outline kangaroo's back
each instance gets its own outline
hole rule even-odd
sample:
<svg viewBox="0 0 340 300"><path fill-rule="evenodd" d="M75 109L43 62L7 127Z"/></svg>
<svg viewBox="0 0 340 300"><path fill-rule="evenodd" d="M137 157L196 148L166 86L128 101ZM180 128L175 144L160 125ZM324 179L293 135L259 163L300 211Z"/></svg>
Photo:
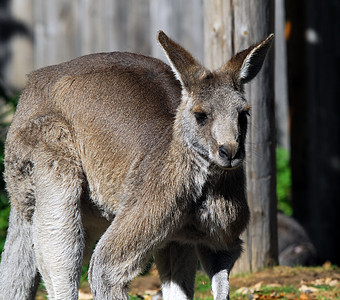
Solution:
<svg viewBox="0 0 340 300"><path fill-rule="evenodd" d="M21 98L11 127L9 136L26 122L37 116L52 112L63 116L72 125L88 126L95 125L98 117L99 127L103 129L102 135L112 128L111 134L118 129L116 123L125 131L124 139L128 138L130 134L146 134L157 135L157 131L162 131L167 127L171 126L181 97L181 88L179 83L175 78L169 66L157 59L141 55L130 53L113 52L88 55L57 65L46 67L31 73L25 90ZM131 128L131 132L126 132Z"/></svg>
<svg viewBox="0 0 340 300"><path fill-rule="evenodd" d="M145 155L151 155L155 158L167 149L172 137L172 129L175 113L181 97L181 88L169 66L157 59L136 54L115 52L89 55L58 65L43 68L30 74L27 86L21 98L7 138L6 157L10 157L9 152L17 152L18 136L24 135L24 139L33 139L34 134L24 127L29 127L33 120L48 116L52 116L57 118L67 125L82 166L89 183L92 195L100 203L110 202L116 209L119 195L116 193L124 182L125 176L133 163L144 159ZM41 139L40 133L37 139ZM53 143L50 139L47 143Z"/></svg>

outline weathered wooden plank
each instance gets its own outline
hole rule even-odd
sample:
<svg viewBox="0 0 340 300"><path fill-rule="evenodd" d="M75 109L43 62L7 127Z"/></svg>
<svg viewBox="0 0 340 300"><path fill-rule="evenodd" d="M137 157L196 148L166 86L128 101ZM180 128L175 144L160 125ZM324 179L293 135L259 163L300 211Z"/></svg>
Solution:
<svg viewBox="0 0 340 300"><path fill-rule="evenodd" d="M5 47L9 47L10 59L3 57L6 61L6 68L4 76L5 84L10 87L20 91L24 86L26 82L26 74L33 70L33 41L31 33L33 21L33 0L11 0L8 14L12 16L13 20L19 24L20 29L17 28L12 34L11 39L8 41L9 45L6 43L2 43L1 48L2 56L6 53Z"/></svg>
<svg viewBox="0 0 340 300"><path fill-rule="evenodd" d="M231 3L230 1L204 1L204 50L205 64L212 69L216 69L225 63L227 59L231 57L234 53L234 45L233 41L234 29L234 21L231 14L232 10Z"/></svg>
<svg viewBox="0 0 340 300"><path fill-rule="evenodd" d="M150 35L149 30L150 26L149 7L149 0L143 0L138 1L130 0L118 0L114 1L110 0L105 1L111 1L111 8L107 8L112 11L107 14L107 35L110 42L110 51L114 50L117 51L127 51L145 54L150 54Z"/></svg>
<svg viewBox="0 0 340 300"><path fill-rule="evenodd" d="M76 39L74 38L76 35L76 27L74 15L76 2L64 0L57 1L51 0L36 0L34 3L34 67L37 68L44 66L61 62L69 59L77 55Z"/></svg>
<svg viewBox="0 0 340 300"><path fill-rule="evenodd" d="M283 147L288 150L290 149L289 122L289 111L288 94L287 71L286 46L285 33L285 0L276 0L275 3L275 64L275 110L277 138L277 145Z"/></svg>
<svg viewBox="0 0 340 300"><path fill-rule="evenodd" d="M178 0L173 1L165 0L150 0L150 19L151 51L152 56L160 58L166 61L163 51L156 42L156 35L157 31L162 30L166 32L169 36L177 41L184 47L191 51L194 56L200 61L203 61L204 54L203 47L203 9L202 0L188 0L184 1Z"/></svg>

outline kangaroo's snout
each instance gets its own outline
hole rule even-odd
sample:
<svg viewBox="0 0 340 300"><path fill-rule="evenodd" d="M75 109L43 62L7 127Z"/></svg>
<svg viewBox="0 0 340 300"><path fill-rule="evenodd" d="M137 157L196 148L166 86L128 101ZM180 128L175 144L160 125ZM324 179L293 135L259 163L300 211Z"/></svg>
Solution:
<svg viewBox="0 0 340 300"><path fill-rule="evenodd" d="M232 157L232 155L230 151L228 151L228 149L224 146L220 146L219 148L219 152L218 150L220 156L224 159L226 160L230 160Z"/></svg>
<svg viewBox="0 0 340 300"><path fill-rule="evenodd" d="M223 168L233 168L237 167L241 165L243 161L244 155L242 155L242 151L240 151L238 144L233 144L231 145L223 145L219 146L218 151L218 164Z"/></svg>

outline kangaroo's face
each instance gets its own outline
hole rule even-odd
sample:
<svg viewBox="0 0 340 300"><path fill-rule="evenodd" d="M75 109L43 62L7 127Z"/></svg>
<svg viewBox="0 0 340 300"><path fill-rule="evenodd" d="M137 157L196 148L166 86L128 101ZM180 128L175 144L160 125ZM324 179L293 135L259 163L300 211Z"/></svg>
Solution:
<svg viewBox="0 0 340 300"><path fill-rule="evenodd" d="M205 83L201 88L195 89L199 92L184 93L183 100L186 104L183 113L182 122L185 138L187 145L207 158L212 163L224 169L236 168L241 165L245 156L245 148L244 144L247 130L247 120L249 112L249 106L241 93L225 85L217 86L213 84Z"/></svg>
<svg viewBox="0 0 340 300"><path fill-rule="evenodd" d="M187 51L170 39L163 32L159 32L158 39L168 58L172 68L182 87L182 100L176 118L177 123L188 147L203 155L212 163L224 169L232 169L241 165L245 156L245 139L247 128L247 116L249 112L249 107L243 96L243 85L255 77L261 68L265 57L272 43L273 35L271 35L261 42L233 56L226 64L216 71L211 72L198 63Z"/></svg>

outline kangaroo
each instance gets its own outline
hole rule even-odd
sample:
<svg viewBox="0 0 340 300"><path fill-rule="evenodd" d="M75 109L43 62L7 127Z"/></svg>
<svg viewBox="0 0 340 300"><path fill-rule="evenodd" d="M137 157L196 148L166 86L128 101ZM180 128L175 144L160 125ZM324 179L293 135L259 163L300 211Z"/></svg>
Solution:
<svg viewBox="0 0 340 300"><path fill-rule="evenodd" d="M78 289L82 263L90 260L89 279L94 299L128 299L128 286L130 281L141 272L152 256L155 260L162 284L163 299L193 299L196 268L198 259L211 279L214 299L229 299L229 273L242 249L240 236L249 221L249 211L246 199L244 167L247 120L250 108L244 97L243 85L253 79L260 70L273 39L273 35L237 54L218 70L210 71L197 62L188 52L161 31L158 35L158 40L169 60L170 66L157 59L132 53L105 53L88 55L57 65L43 68L30 74L8 134L5 149L5 177L11 201L9 227L0 267L0 299L33 299L41 276L45 284L50 300L78 299Z"/></svg>

